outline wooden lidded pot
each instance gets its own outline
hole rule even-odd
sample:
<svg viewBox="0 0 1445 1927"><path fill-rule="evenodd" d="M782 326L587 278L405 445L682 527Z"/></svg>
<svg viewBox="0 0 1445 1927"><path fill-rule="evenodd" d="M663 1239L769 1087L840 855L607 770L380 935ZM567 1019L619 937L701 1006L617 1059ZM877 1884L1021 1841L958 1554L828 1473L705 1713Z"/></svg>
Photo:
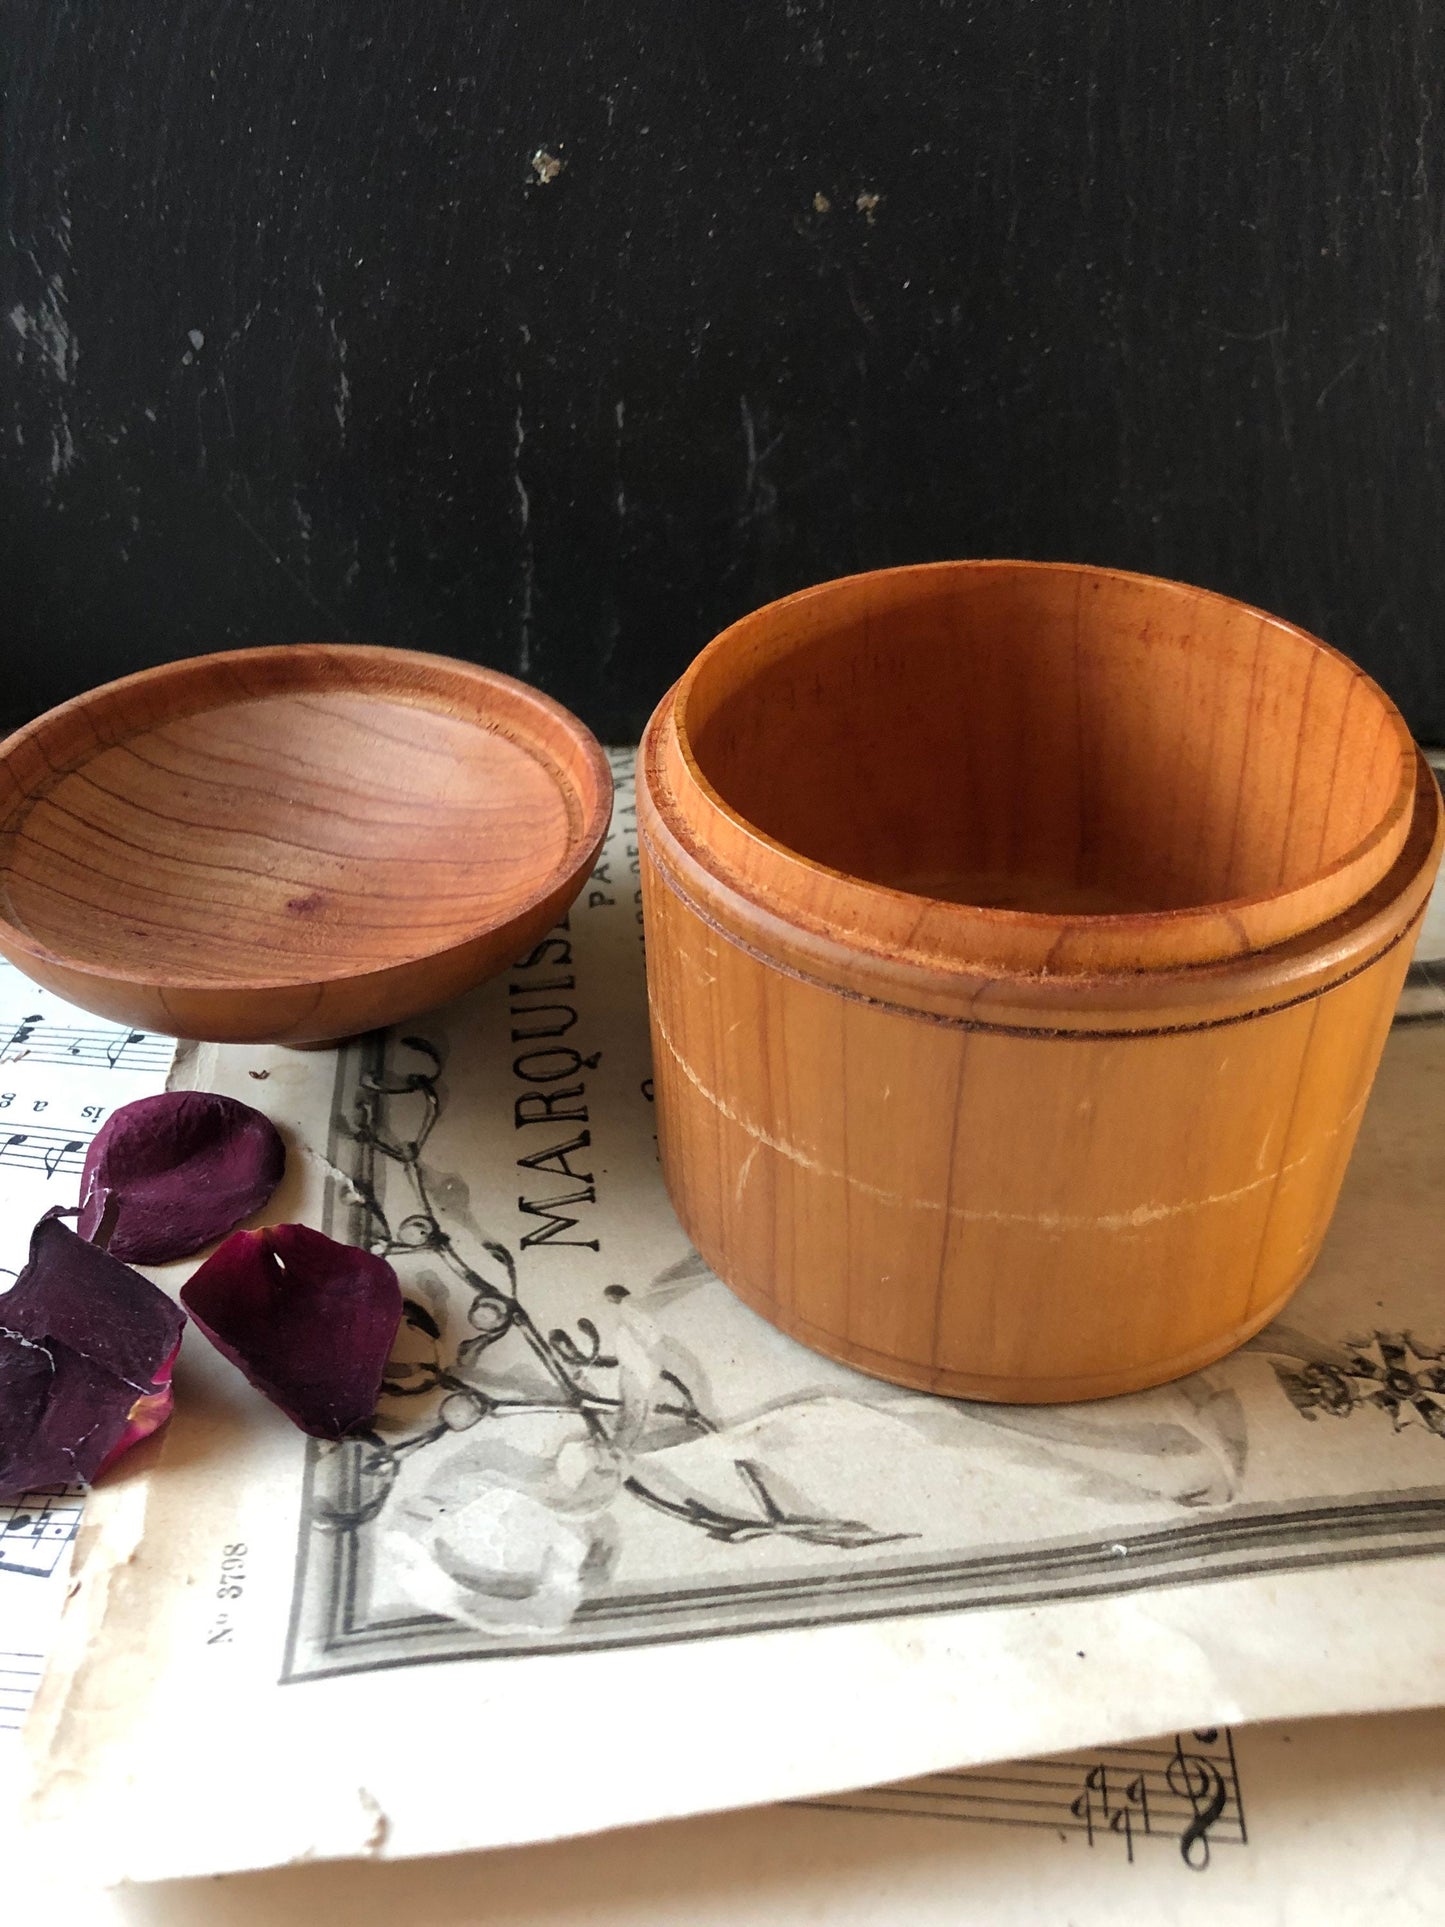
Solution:
<svg viewBox="0 0 1445 1927"><path fill-rule="evenodd" d="M815 1349L902 1384L974 1399L1057 1402L1125 1392L1170 1380L1219 1358L1273 1318L1310 1268L1328 1224L1442 849L1442 808L1434 780L1385 693L1346 659L1299 629L1225 597L1156 579L1096 568L1003 561L907 567L826 583L753 612L709 644L653 715L640 752L638 791L648 971L662 1162L673 1203L702 1256L748 1305Z"/></svg>

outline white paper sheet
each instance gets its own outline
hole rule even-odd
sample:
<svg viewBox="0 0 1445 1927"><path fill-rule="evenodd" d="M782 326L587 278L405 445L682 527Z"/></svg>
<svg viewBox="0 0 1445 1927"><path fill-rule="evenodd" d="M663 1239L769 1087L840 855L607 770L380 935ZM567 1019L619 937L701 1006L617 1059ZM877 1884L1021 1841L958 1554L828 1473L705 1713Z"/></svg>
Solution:
<svg viewBox="0 0 1445 1927"><path fill-rule="evenodd" d="M76 1838L62 1870L9 1854L0 1889L16 1917L58 1927L304 1927L339 1920L361 1927L765 1927L1036 1927L1042 1922L1091 1927L1182 1927L1217 1921L1350 1924L1439 1919L1445 1911L1445 1714L1425 1713L1244 1728L1230 1735L1167 1735L1149 1744L963 1772L834 1800L626 1830L552 1845L397 1864L337 1863L99 1893L87 1885L85 1840ZM1217 1793L1197 1764L1215 1762L1224 1795L1218 1817L1202 1828Z"/></svg>
<svg viewBox="0 0 1445 1927"><path fill-rule="evenodd" d="M104 1023L38 987L0 960L0 1291L7 1288L26 1261L31 1227L49 1208L76 1204L81 1170L90 1139L116 1106L163 1089L175 1051L175 1041ZM81 1493L54 1488L0 1504L0 1760L11 1752L41 1673L63 1600L70 1550L80 1518Z"/></svg>
<svg viewBox="0 0 1445 1927"><path fill-rule="evenodd" d="M200 1052L195 1074L271 1112L294 1146L286 1187L272 1209L389 1253L411 1300L406 1348L374 1437L333 1450L308 1446L193 1336L183 1350L177 1419L148 1465L117 1473L90 1501L76 1595L35 1721L37 1847L81 1827L97 1869L144 1879L329 1857L397 1858L511 1844L1231 1722L1445 1702L1445 1325L1438 1264L1445 1224L1445 1038L1427 965L1415 972L1326 1251L1284 1320L1232 1358L1171 1388L1080 1408L1003 1408L916 1397L818 1359L743 1309L691 1254L662 1193L652 1135L631 808L624 780L613 838L570 920L497 983L414 1026L328 1054Z"/></svg>

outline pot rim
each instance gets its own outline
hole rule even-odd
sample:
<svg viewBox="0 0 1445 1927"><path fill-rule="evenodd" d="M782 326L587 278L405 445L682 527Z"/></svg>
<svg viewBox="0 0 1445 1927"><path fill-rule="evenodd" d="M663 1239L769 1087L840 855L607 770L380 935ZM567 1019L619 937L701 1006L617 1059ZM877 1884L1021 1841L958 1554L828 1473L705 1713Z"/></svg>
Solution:
<svg viewBox="0 0 1445 1927"><path fill-rule="evenodd" d="M794 592L748 613L711 639L659 705L644 737L643 754L670 722L677 755L668 758L675 785L690 792L692 853L719 881L820 935L843 935L848 944L937 970L979 970L1010 977L1133 975L1239 961L1329 924L1369 895L1396 866L1417 814L1417 749L1400 713L1383 689L1339 651L1304 629L1237 599L1158 576L1070 562L985 559L915 564L832 579ZM1344 855L1287 889L1157 911L1054 914L952 902L860 878L797 852L740 813L702 771L690 741L688 709L699 682L723 656L766 640L784 613L856 585L936 581L989 574L1072 575L1081 582L1121 581L1174 597L1208 601L1335 660L1370 693L1397 742L1400 773L1386 810ZM770 660L794 647L785 637Z"/></svg>

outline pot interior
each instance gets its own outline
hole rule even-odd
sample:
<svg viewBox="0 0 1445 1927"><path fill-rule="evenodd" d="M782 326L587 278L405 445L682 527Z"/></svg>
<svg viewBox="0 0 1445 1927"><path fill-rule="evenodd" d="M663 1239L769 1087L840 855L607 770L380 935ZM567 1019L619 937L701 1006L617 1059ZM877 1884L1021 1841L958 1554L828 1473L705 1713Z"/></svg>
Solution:
<svg viewBox="0 0 1445 1927"><path fill-rule="evenodd" d="M1386 832L1412 754L1402 722L1382 691L1344 658L1301 632L1242 604L1154 579L1058 565L961 564L891 571L829 584L758 611L723 634L700 659L686 691L684 721L691 756L720 801L758 831L803 858L861 880L956 903L1065 916L1165 912L1296 891Z"/></svg>

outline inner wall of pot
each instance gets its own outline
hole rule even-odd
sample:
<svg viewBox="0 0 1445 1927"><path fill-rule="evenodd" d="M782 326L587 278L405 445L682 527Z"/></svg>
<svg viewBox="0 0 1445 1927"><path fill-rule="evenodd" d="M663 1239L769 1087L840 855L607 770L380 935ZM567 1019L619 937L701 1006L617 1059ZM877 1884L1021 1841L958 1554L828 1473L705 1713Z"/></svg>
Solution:
<svg viewBox="0 0 1445 1927"><path fill-rule="evenodd" d="M1346 660L1253 610L1174 585L1100 572L988 565L971 570L899 572L832 585L757 613L727 633L702 660L687 697L686 730L699 769L721 799L745 820L798 855L863 880L962 903L1062 915L1157 912L1258 897L1300 886L1344 857L1381 822L1398 791L1401 741L1388 702Z"/></svg>

